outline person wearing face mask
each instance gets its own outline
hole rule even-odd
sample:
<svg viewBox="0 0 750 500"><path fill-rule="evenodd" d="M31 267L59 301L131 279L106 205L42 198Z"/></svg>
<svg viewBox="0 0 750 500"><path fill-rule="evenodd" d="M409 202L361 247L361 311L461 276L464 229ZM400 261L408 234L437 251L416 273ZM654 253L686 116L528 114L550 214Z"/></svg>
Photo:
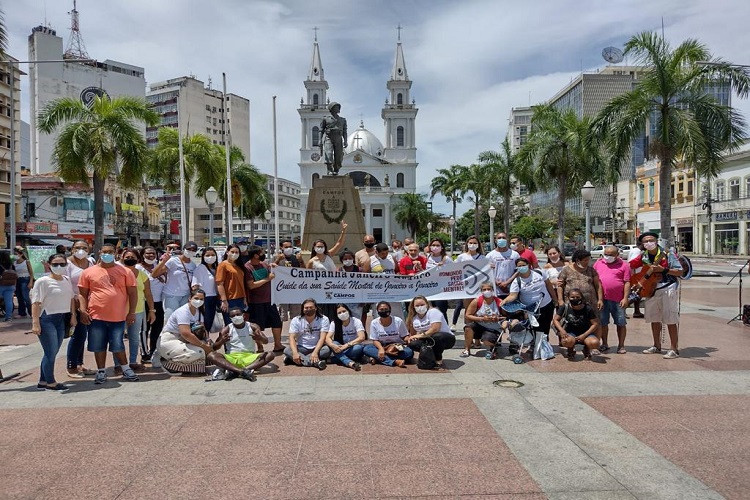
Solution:
<svg viewBox="0 0 750 500"><path fill-rule="evenodd" d="M34 280L34 273L30 262L27 257L25 248L19 246L14 249L15 260L13 263L13 267L17 275L16 288L15 292L18 303L18 313L21 318L31 314L30 290L33 288Z"/></svg>
<svg viewBox="0 0 750 500"><path fill-rule="evenodd" d="M17 274L11 262L10 256L8 251L0 252L0 293L3 297L5 314L4 322L11 322L14 305L13 299L17 281Z"/></svg>
<svg viewBox="0 0 750 500"><path fill-rule="evenodd" d="M619 257L619 249L612 244L604 247L603 257L595 262L594 267L598 274L602 285L604 302L600 315L601 335L601 344L600 351L605 352L609 351L608 340L608 327L610 316L616 327L618 340L617 354L623 354L627 352L624 346L626 335L626 323L625 310L628 305L628 298L630 291L630 266Z"/></svg>
<svg viewBox="0 0 750 500"><path fill-rule="evenodd" d="M226 347L225 359L240 370L247 370L252 377L258 369L272 361L275 357L272 352L264 352L264 346L268 341L267 336L263 334L259 326L245 320L243 312L240 308L232 308L229 312L231 323L222 328L217 339L212 348L217 351L222 345ZM214 379L221 378L228 380L236 378L237 373L229 372L220 377L214 374Z"/></svg>
<svg viewBox="0 0 750 500"><path fill-rule="evenodd" d="M405 344L405 338L409 335L405 323L401 318L392 316L390 304L384 300L376 304L377 318L373 319L370 326L370 339L374 342L364 346L364 354L369 357L372 363L381 363L387 366L395 366L405 368L406 363L412 359L414 354L413 350Z"/></svg>
<svg viewBox="0 0 750 500"><path fill-rule="evenodd" d="M157 263L157 252L155 248L151 246L146 246L142 252L142 261L136 267L144 272L148 275L154 310L154 322L150 323L146 322L141 339L142 362L147 363L151 362L152 355L156 346L156 342L164 324L164 311L162 303L162 295L164 286L166 282L166 274L155 278L151 274Z"/></svg>
<svg viewBox="0 0 750 500"><path fill-rule="evenodd" d="M212 344L204 325L204 312L205 292L200 289L195 289L190 292L189 302L178 308L167 320L163 330L158 338L156 353L160 358L179 365L189 365L201 362L208 364L213 364L224 371L251 381L255 380L254 374L246 368L240 369L226 359L224 355L216 350L221 344Z"/></svg>
<svg viewBox="0 0 750 500"><path fill-rule="evenodd" d="M354 252L348 249L345 249L339 253L339 259L342 265L336 270L346 272L352 272L356 273L361 272L360 268L356 265L355 261ZM363 304L346 304L351 315L357 318L361 318L363 314Z"/></svg>
<svg viewBox="0 0 750 500"><path fill-rule="evenodd" d="M275 277L272 266L265 262L266 256L265 250L261 246L252 245L248 251L250 259L245 265L245 284L249 318L260 327L261 331L271 327L274 340L274 350L279 353L283 348L281 341L282 322L276 305L271 302L271 283Z"/></svg>
<svg viewBox="0 0 750 500"><path fill-rule="evenodd" d="M532 269L538 269L539 267L538 259L535 254L534 251L526 246L523 239L521 237L515 236L511 240L510 248L518 253L520 257L526 259Z"/></svg>
<svg viewBox="0 0 750 500"><path fill-rule="evenodd" d="M365 329L361 321L356 317L352 315L352 312L346 304L336 304L336 315L334 319L330 324L327 336L325 342L332 352L332 359L342 366L349 367L356 371L361 371L360 361L363 354L363 346L362 344L365 340Z"/></svg>
<svg viewBox="0 0 750 500"><path fill-rule="evenodd" d="M138 297L135 312L135 322L127 327L129 359L131 368L136 372L143 371L145 368L143 364L137 362L140 341L142 337L142 330L145 330L144 322L153 323L155 319L155 315L149 280L147 273L137 268L140 258L138 251L131 248L127 248L122 252L120 263L135 275L137 293ZM115 357L114 362L116 374L121 372L120 365ZM146 317L146 309L147 305L149 312L148 317Z"/></svg>
<svg viewBox="0 0 750 500"><path fill-rule="evenodd" d="M395 263L399 264L398 263L404 255L404 246L400 240L394 239L391 244L391 255ZM398 266L395 271L398 273Z"/></svg>
<svg viewBox="0 0 750 500"><path fill-rule="evenodd" d="M398 262L399 270L399 274L406 275L412 275L417 274L425 270L427 265L427 258L420 254L419 247L417 244L412 242L406 247L407 251L406 255Z"/></svg>
<svg viewBox="0 0 750 500"><path fill-rule="evenodd" d="M284 240L282 243L281 253L277 254L275 260L275 264L279 266L300 268L304 267L301 255L295 254L293 244L291 240ZM300 315L299 304L277 304L282 321L291 320L292 317Z"/></svg>
<svg viewBox="0 0 750 500"><path fill-rule="evenodd" d="M391 256L387 245L383 243L378 243L375 247L375 252L370 258L369 268L371 273L376 274L386 274L390 275L395 274L395 269L396 265ZM399 317L403 317L401 302L390 302L391 310L394 315Z"/></svg>
<svg viewBox="0 0 750 500"><path fill-rule="evenodd" d="M496 247L487 254L487 258L490 262L490 267L494 270L496 290L496 295L502 299L509 294L509 286L515 275L515 263L520 257L518 253L510 248L506 234L502 232L497 232L495 236Z"/></svg>
<svg viewBox="0 0 750 500"><path fill-rule="evenodd" d="M363 241L363 248L355 253L355 262L363 272L370 272L370 259L376 252L375 248L376 242L374 236L370 234L364 236Z"/></svg>
<svg viewBox="0 0 750 500"><path fill-rule="evenodd" d="M244 268L239 265L240 250L237 244L229 244L224 255L224 259L218 266L215 278L216 287L220 300L220 307L225 325L230 323L230 318L228 312L231 308L240 308L244 311L246 307L245 274Z"/></svg>
<svg viewBox="0 0 750 500"><path fill-rule="evenodd" d="M669 359L679 358L678 339L679 307L679 282L677 278L682 275L683 267L673 252L664 250L657 242L658 234L651 232L644 232L639 237L639 242L643 245L644 249L640 256L630 261L629 264L632 269L649 266L645 277L660 273L661 278L652 297L646 299L645 314L645 321L650 323L654 342L653 346L642 352L646 354L662 353L661 338L662 323L667 324L671 347L662 358Z"/></svg>
<svg viewBox="0 0 750 500"><path fill-rule="evenodd" d="M511 283L509 295L502 301L502 305L518 299L526 307L527 311L532 311L536 308L538 316L538 325L533 329L544 336L549 333L555 306L555 290L545 271L531 268L531 263L521 256L516 262L517 277Z"/></svg>
<svg viewBox="0 0 750 500"><path fill-rule="evenodd" d="M576 288L582 291L585 302L599 311L603 308L603 296L601 284L597 271L590 266L591 254L587 250L579 249L574 251L572 258L573 265L564 267L558 276L559 281L557 291L558 303L563 304L567 295L569 289Z"/></svg>
<svg viewBox="0 0 750 500"><path fill-rule="evenodd" d="M480 242L477 236L473 235L466 239L465 251L456 258L456 262L473 261L480 267L483 266L487 259L483 254ZM460 317L460 312L468 306L472 299L469 298L461 300L457 300L452 319L452 331L455 332L455 328Z"/></svg>
<svg viewBox="0 0 750 500"><path fill-rule="evenodd" d="M107 379L105 368L107 346L121 364L123 379L130 381L137 381L138 377L128 363L123 338L125 328L135 323L138 295L134 273L124 266L115 264L115 247L111 244L104 244L101 249L99 263L84 270L79 279L79 310L81 321L90 325L88 348L94 354L98 368L94 384L104 384Z"/></svg>
<svg viewBox="0 0 750 500"><path fill-rule="evenodd" d="M176 252L165 253L156 267L151 273L152 277L167 276L167 281L163 291L163 305L166 319L170 316L174 310L187 303L192 286L192 279L196 266L191 259L196 256L198 247L195 242L190 241L185 244L181 255L177 255Z"/></svg>
<svg viewBox="0 0 750 500"><path fill-rule="evenodd" d="M406 323L409 334L404 340L414 352L419 352L428 337L434 341L433 350L438 368L443 368L443 353L446 349L450 349L454 346L456 341L455 336L450 330L443 314L436 307L430 307L429 301L423 296L417 296L410 302Z"/></svg>
<svg viewBox="0 0 750 500"><path fill-rule="evenodd" d="M555 328L561 338L561 345L567 349L567 357L571 360L575 358L575 345L579 344L583 346L584 359L591 359L591 355L597 355L600 342L598 334L599 330L599 314L585 302L583 292L576 288L571 288L568 294L568 303L558 307L553 320Z"/></svg>
<svg viewBox="0 0 750 500"><path fill-rule="evenodd" d="M72 326L76 325L75 309L76 305L75 296L70 278L66 274L67 260L63 254L56 254L49 257L50 274L40 278L36 281L30 295L32 324L31 332L38 336L44 354L42 358L40 370L40 377L37 388L41 390L68 391L68 387L56 382L54 371L55 360L63 341L66 332L64 316L70 313Z"/></svg>
<svg viewBox="0 0 750 500"><path fill-rule="evenodd" d="M311 269L315 269L327 271L336 271L336 266L329 254L334 255L343 248L346 232L348 226L345 221L341 221L341 226L342 230L336 243L329 249L326 242L320 239L314 241L311 250L311 257L307 263L306 268Z"/></svg>
<svg viewBox="0 0 750 500"><path fill-rule="evenodd" d="M207 247L203 252L200 264L196 267L191 284L193 288L199 288L204 290L205 294L205 324L210 333L212 328L219 304L219 299L215 279L218 267L216 250L212 247Z"/></svg>
<svg viewBox="0 0 750 500"><path fill-rule="evenodd" d="M248 238L242 237L237 242L238 247L240 251L240 255L238 261L239 265L244 267L245 263L249 261L250 257L249 254L249 250L250 246Z"/></svg>
<svg viewBox="0 0 750 500"><path fill-rule="evenodd" d="M284 349L285 358L283 364L313 367L323 371L326 367L326 360L331 356L331 350L325 343L326 337L330 327L330 320L320 312L317 302L310 298L302 302L301 306L302 314L292 319L289 328L289 346Z"/></svg>
<svg viewBox="0 0 750 500"><path fill-rule="evenodd" d="M83 364L84 353L89 332L89 325L83 323L80 318L78 299L78 284L82 271L95 264L89 254L90 246L86 240L76 240L73 244L71 255L68 259L69 265L65 267L66 276L71 280L77 304L75 310L75 326L73 335L69 341L67 349L67 368L68 376L74 378L83 378L84 376L95 375L97 371L86 368ZM72 325L72 314L70 318L66 316L66 325Z"/></svg>
<svg viewBox="0 0 750 500"><path fill-rule="evenodd" d="M566 260L558 246L552 245L546 249L546 253L548 260L543 268L546 272L550 280L556 288L559 274L566 264Z"/></svg>
<svg viewBox="0 0 750 500"><path fill-rule="evenodd" d="M429 270L443 265L450 262L450 258L447 256L444 243L440 238L433 238L429 245L428 249L425 250L427 254L426 261L426 269ZM439 309L447 321L448 301L446 300L434 300L434 306Z"/></svg>
<svg viewBox="0 0 750 500"><path fill-rule="evenodd" d="M500 307L501 301L494 293L495 286L490 281L480 284L480 295L475 299L471 300L466 308L464 332L464 350L459 356L466 357L471 356L472 341L480 340L487 350L485 359L495 359L496 354L495 345L501 340L503 329L501 322L504 316Z"/></svg>

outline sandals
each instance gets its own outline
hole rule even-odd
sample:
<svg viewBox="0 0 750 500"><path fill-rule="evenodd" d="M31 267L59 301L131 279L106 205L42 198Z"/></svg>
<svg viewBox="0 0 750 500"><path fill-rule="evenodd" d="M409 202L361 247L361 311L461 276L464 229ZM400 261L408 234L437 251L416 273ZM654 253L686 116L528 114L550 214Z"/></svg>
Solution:
<svg viewBox="0 0 750 500"><path fill-rule="evenodd" d="M572 360L575 358L576 354L575 349L569 348L567 354L567 358L571 360Z"/></svg>
<svg viewBox="0 0 750 500"><path fill-rule="evenodd" d="M618 347L617 351L617 354L626 354L627 352L627 350L623 347Z"/></svg>
<svg viewBox="0 0 750 500"><path fill-rule="evenodd" d="M467 350L462 351L460 355L459 356L463 358L470 357L471 355L471 354L470 350L466 349Z"/></svg>
<svg viewBox="0 0 750 500"><path fill-rule="evenodd" d="M611 348L606 344L602 344L599 350L602 353L606 353Z"/></svg>

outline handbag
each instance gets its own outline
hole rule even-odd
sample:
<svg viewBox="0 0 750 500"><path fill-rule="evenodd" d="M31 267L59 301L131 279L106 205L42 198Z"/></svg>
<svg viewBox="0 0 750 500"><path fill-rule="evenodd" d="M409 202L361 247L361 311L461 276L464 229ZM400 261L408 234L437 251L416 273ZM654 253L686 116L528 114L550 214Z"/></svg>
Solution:
<svg viewBox="0 0 750 500"><path fill-rule="evenodd" d="M401 344L392 343L385 346L384 349L385 354L391 357L398 357L401 351L402 353L403 350L403 346L402 348Z"/></svg>
<svg viewBox="0 0 750 500"><path fill-rule="evenodd" d="M420 348L417 364L417 369L428 370L433 370L437 365L437 363L433 347L434 347L435 343L434 339L428 337L422 340L422 344Z"/></svg>

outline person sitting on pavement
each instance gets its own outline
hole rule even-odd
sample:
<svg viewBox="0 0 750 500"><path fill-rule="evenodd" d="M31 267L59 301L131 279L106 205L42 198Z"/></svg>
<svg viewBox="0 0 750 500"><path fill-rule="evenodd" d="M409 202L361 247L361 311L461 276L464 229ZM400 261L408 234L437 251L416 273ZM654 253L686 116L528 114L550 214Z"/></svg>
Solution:
<svg viewBox="0 0 750 500"><path fill-rule="evenodd" d="M37 388L41 390L67 391L69 387L56 382L54 370L55 360L63 341L66 332L65 323L65 315L71 313L71 327L75 328L76 322L75 310L76 306L75 295L70 279L66 274L67 261L65 256L61 254L53 254L47 261L50 266L51 273L36 280L30 295L32 324L32 333L38 336L43 352Z"/></svg>
<svg viewBox="0 0 750 500"><path fill-rule="evenodd" d="M582 291L586 303L600 311L603 306L603 297L601 285L597 272L594 268L590 266L591 259L591 255L589 251L582 249L578 249L573 252L572 259L573 265L565 267L560 271L557 291L558 301L559 305L563 303L567 293L571 289L576 288Z"/></svg>
<svg viewBox="0 0 750 500"><path fill-rule="evenodd" d="M435 344L432 346L438 368L443 368L443 355L444 351L453 347L456 342L455 336L451 331L445 318L441 311L435 307L430 307L429 301L423 296L416 296L410 303L406 322L409 335L405 339L410 349L418 353L429 337Z"/></svg>
<svg viewBox="0 0 750 500"><path fill-rule="evenodd" d="M343 366L349 367L358 372L361 368L360 361L362 357L364 348L362 344L366 339L365 329L360 319L353 315L349 307L345 304L338 304L336 307L336 316L330 324L328 334L325 341L327 346L333 351L332 359Z"/></svg>
<svg viewBox="0 0 750 500"><path fill-rule="evenodd" d="M464 345L465 349L459 356L466 357L471 356L472 341L480 339L487 350L486 359L495 359L495 346L501 339L504 330L515 325L509 325L500 308L501 300L495 294L495 285L490 282L485 282L480 285L480 296L470 302L466 309L465 315L464 338ZM519 320L514 320L516 325Z"/></svg>
<svg viewBox="0 0 750 500"><path fill-rule="evenodd" d="M205 299L205 292L199 288L191 291L188 303L178 308L168 319L157 341L157 354L162 358L176 364L185 366L201 362L215 365L219 368L251 381L255 378L249 369L240 369L226 359L222 353L217 352L209 337L203 321L205 317L204 303Z"/></svg>
<svg viewBox="0 0 750 500"><path fill-rule="evenodd" d="M600 343L599 334L599 314L589 305L585 302L583 293L580 289L574 288L569 290L567 303L558 307L554 317L554 325L561 339L561 346L567 347L567 357L571 360L575 358L575 344L583 345L584 359L591 359L592 354L597 354Z"/></svg>
<svg viewBox="0 0 750 500"><path fill-rule="evenodd" d="M619 249L613 245L606 245L603 257L595 262L594 268L598 273L603 289L604 304L600 313L601 333L602 344L599 350L603 353L609 351L608 340L608 327L610 315L616 327L618 340L617 354L623 354L627 352L624 345L627 331L625 311L629 302L628 297L630 293L630 279L631 273L629 264L619 257Z"/></svg>
<svg viewBox="0 0 750 500"><path fill-rule="evenodd" d="M544 335L549 333L555 306L554 295L555 291L553 285L543 270L531 269L531 263L521 256L516 262L517 277L510 284L510 294L502 301L503 305L517 299L525 306L527 311L538 314L538 326L534 327L536 331Z"/></svg>
<svg viewBox="0 0 750 500"><path fill-rule="evenodd" d="M248 371L251 381L255 379L255 371L272 361L275 357L273 352L264 352L263 346L268 342L268 337L263 333L258 325L245 320L242 309L236 307L229 310L231 324L225 326L219 333L219 337L212 347L217 350L222 346L226 347L225 359L239 369ZM236 371L224 374L224 380L230 380L237 377Z"/></svg>
<svg viewBox="0 0 750 500"><path fill-rule="evenodd" d="M354 252L346 248L339 253L339 259L342 265L338 269L339 272L362 272L358 265L356 263ZM363 304L347 304L349 311L353 317L360 318L363 316Z"/></svg>
<svg viewBox="0 0 750 500"><path fill-rule="evenodd" d="M390 366L405 367L406 363L413 358L413 350L405 344L404 339L409 335L403 319L391 315L391 308L389 302L381 301L376 304L376 310L378 317L371 322L370 329L370 338L374 343L364 346L364 354L370 357L371 363L380 363Z"/></svg>
<svg viewBox="0 0 750 500"><path fill-rule="evenodd" d="M309 298L301 303L302 314L292 319L289 328L289 346L284 349L285 360L285 365L311 366L323 371L326 367L326 360L332 355L329 347L325 345L326 335L330 328L330 320L320 312L316 300Z"/></svg>

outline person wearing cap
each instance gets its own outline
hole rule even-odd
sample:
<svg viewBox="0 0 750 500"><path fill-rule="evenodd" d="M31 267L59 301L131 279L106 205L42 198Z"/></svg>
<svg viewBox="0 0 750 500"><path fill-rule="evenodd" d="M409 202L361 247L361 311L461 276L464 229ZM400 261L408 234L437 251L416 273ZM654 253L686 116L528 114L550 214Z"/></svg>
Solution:
<svg viewBox="0 0 750 500"><path fill-rule="evenodd" d="M162 256L158 264L151 273L152 279L164 275L168 277L162 293L164 316L167 320L174 311L188 302L192 286L191 285L196 266L191 259L197 255L198 246L195 242L189 241L183 246L183 250L180 255L179 250L166 253Z"/></svg>
<svg viewBox="0 0 750 500"><path fill-rule="evenodd" d="M347 123L345 119L339 115L342 106L336 102L332 102L328 105L328 109L331 114L331 118L325 118L321 121L320 128L320 136L322 139L320 142L320 153L323 157L329 174L337 175L342 165L343 154L344 150L347 146Z"/></svg>
<svg viewBox="0 0 750 500"><path fill-rule="evenodd" d="M240 255L237 262L242 268L250 260L249 249L249 240L245 237L241 237L237 242L238 247L240 251Z"/></svg>
<svg viewBox="0 0 750 500"><path fill-rule="evenodd" d="M682 275L682 267L678 259L672 252L666 251L657 243L658 234L654 232L644 232L638 238L644 249L640 256L629 261L631 269L635 269L645 266L650 266L645 274L645 279L649 278L656 273L661 274L661 278L652 297L646 299L645 312L645 321L650 323L654 342L653 346L642 352L646 354L662 353L661 338L662 323L666 323L672 347L662 357L666 359L674 359L679 357L678 342L679 300L679 283L677 277Z"/></svg>

